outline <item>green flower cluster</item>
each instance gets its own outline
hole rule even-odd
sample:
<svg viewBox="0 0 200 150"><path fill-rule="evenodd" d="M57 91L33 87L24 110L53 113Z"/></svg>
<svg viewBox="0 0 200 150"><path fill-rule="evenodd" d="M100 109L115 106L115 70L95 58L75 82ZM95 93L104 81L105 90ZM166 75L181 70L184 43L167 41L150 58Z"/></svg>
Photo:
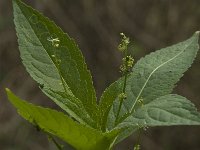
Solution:
<svg viewBox="0 0 200 150"><path fill-rule="evenodd" d="M129 55L129 56L124 57L122 60L122 65L120 66L120 70L122 73L126 73L129 72L132 67L133 67L134 61L133 57Z"/></svg>
<svg viewBox="0 0 200 150"><path fill-rule="evenodd" d="M127 50L128 45L130 42L129 38L125 36L125 34L124 33L120 33L120 34L122 37L121 43L119 44L118 49L119 51L123 52Z"/></svg>
<svg viewBox="0 0 200 150"><path fill-rule="evenodd" d="M140 144L139 146L138 144L134 146L134 150L140 150Z"/></svg>
<svg viewBox="0 0 200 150"><path fill-rule="evenodd" d="M127 56L128 46L130 42L129 38L127 37L126 36L124 33L120 33L120 34L122 37L120 44L118 46L118 50L123 53L124 57L122 60L122 65L120 67L120 73L121 71L123 75L127 74L133 66L134 60L132 56L128 55Z"/></svg>
<svg viewBox="0 0 200 150"><path fill-rule="evenodd" d="M118 96L119 99L122 100L127 98L126 94L124 93L120 93Z"/></svg>
<svg viewBox="0 0 200 150"><path fill-rule="evenodd" d="M128 55L128 46L130 42L129 38L125 36L125 34L124 33L120 33L120 34L122 37L120 44L118 46L118 50L123 53L122 63L120 67L120 73L121 71L123 78L124 76L124 81L122 91L118 96L118 98L120 102L116 118L115 124L117 124L119 115L122 105L123 101L127 98L126 92L126 88L127 76L133 66L134 62L134 60L132 56Z"/></svg>
<svg viewBox="0 0 200 150"><path fill-rule="evenodd" d="M60 41L58 38L53 38L55 39L51 38L46 39L51 42L53 47L59 47Z"/></svg>

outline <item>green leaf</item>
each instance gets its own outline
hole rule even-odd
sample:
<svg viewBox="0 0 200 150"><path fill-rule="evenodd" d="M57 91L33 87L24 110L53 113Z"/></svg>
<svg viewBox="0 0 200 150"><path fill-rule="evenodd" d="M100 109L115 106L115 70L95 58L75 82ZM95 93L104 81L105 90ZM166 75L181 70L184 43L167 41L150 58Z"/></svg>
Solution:
<svg viewBox="0 0 200 150"><path fill-rule="evenodd" d="M148 126L148 127L159 126L163 126L184 125L200 125L200 114L195 107L190 101L183 97L179 95L174 94L170 94L168 95L162 96L156 99L145 105L140 107L127 118L120 124L119 123L118 127L127 126L139 126L143 127Z"/></svg>
<svg viewBox="0 0 200 150"><path fill-rule="evenodd" d="M19 0L13 0L14 18L17 33L20 52L23 63L27 70L31 76L35 80L43 87L51 90L57 92L64 92L73 97L76 97L72 99L77 99L78 103L81 101L83 106L85 110L95 122L97 118L97 111L96 96L94 88L92 83L92 79L90 73L87 69L84 59L78 47L72 39L51 21L45 17L35 10L23 3ZM73 117L79 120L84 120L87 124L92 121L85 120L77 114L78 110L81 111L77 107L72 110L66 105L67 101L73 101L70 96L63 100L65 102L59 101L58 103L57 97L53 99L60 106L65 107L64 109ZM46 93L46 89L42 91ZM81 118L76 118L77 116Z"/></svg>
<svg viewBox="0 0 200 150"><path fill-rule="evenodd" d="M122 128L124 129L118 137L116 143L120 142L122 140L140 128L152 127L157 126L164 126L185 125L200 125L200 114L195 107L190 101L183 97L179 95L171 94L163 96L162 96L154 100L147 104L140 107L115 128Z"/></svg>
<svg viewBox="0 0 200 150"><path fill-rule="evenodd" d="M101 119L99 124L101 124L101 127L103 131L105 131L107 127L107 125L108 115L115 99L119 99L117 98L120 93L121 93L122 89L123 81L121 77L120 79L115 82L112 84L105 90L100 99L99 109L101 113Z"/></svg>
<svg viewBox="0 0 200 150"><path fill-rule="evenodd" d="M87 124L85 125L90 125L92 127L96 127L96 122L93 121L90 116L85 109L84 106L81 101L72 95L68 94L64 92L58 92L48 89L43 89L48 97L49 97L58 105L64 110L67 112L74 118L79 122L83 124L85 124L85 120Z"/></svg>
<svg viewBox="0 0 200 150"><path fill-rule="evenodd" d="M113 142L118 132L116 129L114 132L102 133L96 130L86 126L78 123L74 121L70 118L64 114L48 108L45 108L31 104L17 97L8 89L6 89L8 97L11 103L16 107L19 114L25 119L31 123L38 126L42 131L47 132L56 136L60 138L68 143L78 150L108 150Z"/></svg>
<svg viewBox="0 0 200 150"><path fill-rule="evenodd" d="M185 41L163 49L157 51L150 54L139 60L133 68L131 73L128 77L126 89L127 99L123 101L123 106L120 112L121 119L119 123L123 121L127 117L134 111L136 111L139 106L140 108L139 100L142 99L144 105L161 96L171 93L174 87L179 80L183 75L183 74L191 65L196 55L199 48L198 43L199 32L196 32L191 38ZM116 118L115 118L119 107L119 103L118 96L121 92L122 84L123 81L120 79L110 86L103 94L101 98L100 109L102 109L104 121L100 123L104 125L108 128L111 129L115 127L115 122ZM108 117L108 113L112 107L112 110Z"/></svg>

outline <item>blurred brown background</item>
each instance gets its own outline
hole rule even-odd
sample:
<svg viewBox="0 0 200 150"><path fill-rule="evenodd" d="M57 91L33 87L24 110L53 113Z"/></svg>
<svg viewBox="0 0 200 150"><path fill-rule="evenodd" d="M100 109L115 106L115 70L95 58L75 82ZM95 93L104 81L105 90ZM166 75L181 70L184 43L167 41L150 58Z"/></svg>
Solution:
<svg viewBox="0 0 200 150"><path fill-rule="evenodd" d="M26 2L52 19L76 40L80 47L86 59L88 66L92 73L95 87L97 91L98 98L106 87L119 77L119 68L121 56L116 49L119 42L119 33L124 32L131 38L134 58L137 60L141 57L153 51L189 38L195 31L200 30L200 0L78 0L26 0ZM36 83L31 79L20 61L13 21L11 0L0 0L0 150L56 150L53 144L49 143L45 135L35 130L32 126L17 115L13 107L9 104L5 95L4 88L7 87L11 88L17 95L34 103L55 108L57 108L39 89ZM142 150L200 150L200 127L188 126L174 127L152 128L142 133L142 141L141 139ZM200 111L200 52L194 64L182 79L174 91L185 96L193 101ZM117 146L115 150L132 150L138 134L138 132Z"/></svg>

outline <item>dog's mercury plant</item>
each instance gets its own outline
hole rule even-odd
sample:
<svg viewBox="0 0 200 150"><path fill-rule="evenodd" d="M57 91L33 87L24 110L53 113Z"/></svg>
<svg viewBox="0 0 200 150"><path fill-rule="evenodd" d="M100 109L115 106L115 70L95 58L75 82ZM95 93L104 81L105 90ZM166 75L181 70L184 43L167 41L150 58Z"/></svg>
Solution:
<svg viewBox="0 0 200 150"><path fill-rule="evenodd" d="M185 41L149 54L135 63L133 58L129 55L127 49L130 40L122 33L122 40L118 48L123 55L122 63L120 70L122 77L107 88L102 95L98 105L90 73L86 65L80 50L73 40L51 21L35 10L18 0L13 0L14 19L18 40L19 48L23 64L31 76L39 85L42 91L59 106L63 109L65 113L31 104L17 97L8 89L6 89L9 100L17 110L20 115L35 126L39 130L47 134L57 146L58 150L63 148L53 138L54 135L68 143L77 150L111 150L118 143L136 131L142 128L160 126L185 125L200 125L200 114L191 102L182 96L175 94L170 94L179 80L192 64L199 48L198 43L199 32L196 32L192 37ZM140 146L136 142L135 150L138 150Z"/></svg>

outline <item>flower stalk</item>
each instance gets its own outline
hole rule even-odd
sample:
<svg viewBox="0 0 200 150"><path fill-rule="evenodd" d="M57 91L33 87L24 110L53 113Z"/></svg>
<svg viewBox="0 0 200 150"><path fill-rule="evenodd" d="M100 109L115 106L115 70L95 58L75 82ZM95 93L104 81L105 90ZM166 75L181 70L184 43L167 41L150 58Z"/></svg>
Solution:
<svg viewBox="0 0 200 150"><path fill-rule="evenodd" d="M122 36L122 39L118 47L118 50L123 53L122 64L120 67L120 71L122 74L122 75L124 78L122 91L118 96L120 102L116 118L115 123L116 124L117 124L119 119L119 115L120 113L123 101L127 98L126 92L127 76L131 69L133 65L134 61L135 60L131 57L133 56L128 55L128 46L130 42L129 38L125 36L124 32L119 34Z"/></svg>

